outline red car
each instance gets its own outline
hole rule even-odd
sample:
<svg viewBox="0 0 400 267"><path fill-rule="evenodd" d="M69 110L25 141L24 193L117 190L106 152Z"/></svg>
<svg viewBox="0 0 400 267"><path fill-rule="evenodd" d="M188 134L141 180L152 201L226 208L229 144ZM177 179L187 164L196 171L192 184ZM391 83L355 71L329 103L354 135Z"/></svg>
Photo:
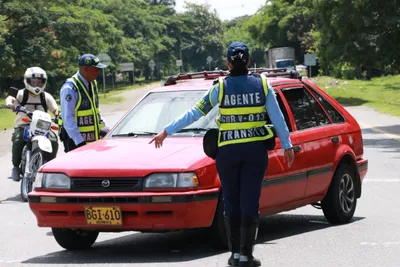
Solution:
<svg viewBox="0 0 400 267"><path fill-rule="evenodd" d="M219 181L214 160L204 155L202 141L207 128L216 128L215 120L218 113L217 106L205 117L165 140L162 149L155 149L153 144L149 144L150 139L170 122L195 104L211 86L216 77L227 73L215 72L188 74L171 77L164 86L148 93L113 127L103 139L70 152L45 164L36 175L35 188L29 195L29 205L36 217L39 227L51 227L55 238L59 245L66 249L83 249L92 246L100 232L123 231L159 232L199 228L208 228L217 242L226 246L226 238L222 215L223 209ZM322 210L327 220L335 224L347 223L352 219L368 167L368 160L363 157L363 142L361 130L357 122L340 104L310 81L299 77L290 78L293 73L267 71L268 80L275 90L278 101L289 129L296 155L294 163L290 169L283 162L283 151L277 137L275 150L269 151L269 166L265 175L260 203L260 213L264 216L295 209L310 204Z"/></svg>

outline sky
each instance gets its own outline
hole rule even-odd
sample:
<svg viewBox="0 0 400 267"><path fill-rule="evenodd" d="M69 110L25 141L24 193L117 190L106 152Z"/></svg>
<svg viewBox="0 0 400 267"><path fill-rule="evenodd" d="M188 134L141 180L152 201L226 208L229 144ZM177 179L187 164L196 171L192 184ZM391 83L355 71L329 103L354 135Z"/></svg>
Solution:
<svg viewBox="0 0 400 267"><path fill-rule="evenodd" d="M201 4L207 3L211 5L211 8L216 10L221 20L229 20L239 16L250 15L254 14L257 10L265 4L266 0L176 0L176 7L177 12L182 12L184 9L184 2L186 1Z"/></svg>

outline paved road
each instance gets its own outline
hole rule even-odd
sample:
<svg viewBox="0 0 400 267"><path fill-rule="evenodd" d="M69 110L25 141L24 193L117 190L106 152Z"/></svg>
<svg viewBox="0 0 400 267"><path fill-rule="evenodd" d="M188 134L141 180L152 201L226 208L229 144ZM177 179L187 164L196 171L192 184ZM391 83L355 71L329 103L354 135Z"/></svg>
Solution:
<svg viewBox="0 0 400 267"><path fill-rule="evenodd" d="M261 222L258 240L259 244L255 249L255 254L261 258L265 266L314 266L391 267L400 266L400 134L400 119L377 113L371 109L362 107L352 107L348 108L360 122L364 134L365 154L370 159L369 172L363 187L363 195L359 202L353 223L341 226L331 226L326 223L321 211L311 207L307 207L266 218ZM132 232L117 234L102 233L92 250L84 252L68 252L61 249L52 237L50 229L37 227L35 218L26 203L21 203L19 197L19 184L5 179L9 172L10 163L9 145L9 133L0 132L0 201L0 266L43 266L49 264L53 266L71 266L76 263L85 266L168 266L226 266L228 254L211 248L201 233L144 234ZM143 89L126 93L131 102L120 107L101 107L109 124L113 123L148 90Z"/></svg>

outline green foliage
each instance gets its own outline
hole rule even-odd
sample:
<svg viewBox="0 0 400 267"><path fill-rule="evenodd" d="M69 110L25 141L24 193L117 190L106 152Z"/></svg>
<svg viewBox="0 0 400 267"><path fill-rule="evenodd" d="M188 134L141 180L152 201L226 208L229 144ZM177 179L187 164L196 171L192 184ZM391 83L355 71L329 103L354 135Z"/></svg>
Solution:
<svg viewBox="0 0 400 267"><path fill-rule="evenodd" d="M33 2L26 0L4 0L0 15L0 77L7 77L20 78L27 67L34 66L39 66L45 69L49 75L65 77L69 76L77 70L77 58L84 53L96 54L103 52L109 54L112 60L109 70L116 71L119 63L134 62L136 69L149 74L148 62L152 59L157 63L157 71L171 69L177 71L175 60L183 58L185 70L201 70L206 68L206 57L210 55L214 58L213 67L222 65L222 56L224 48L222 23L215 12L211 12L209 6L204 5L188 4L186 13L176 14L174 7L176 1L166 0L52 0L38 0Z"/></svg>
<svg viewBox="0 0 400 267"><path fill-rule="evenodd" d="M83 53L108 53L112 60L109 70L116 71L119 63L134 62L135 68L147 77L150 75L149 60L153 59L157 63L156 71L157 75L177 73L179 69L176 65L176 59L183 59L183 71L201 71L209 68L206 59L208 55L214 59L210 67L226 69L225 58L225 49L232 41L244 41L250 48L252 66L264 66L266 49L273 46L290 46L295 48L298 63L303 63L305 53L317 53L321 72L339 77L354 78L370 77L376 68L383 74L395 74L400 72L400 29L399 25L400 11L400 1L388 0L269 0L254 16L245 16L222 22L209 5L187 3L185 12L177 14L174 8L175 0L38 0L33 2L28 0L4 0L0 13L0 77L20 78L26 68L35 65L42 67L52 76L69 76L76 71L76 59Z"/></svg>

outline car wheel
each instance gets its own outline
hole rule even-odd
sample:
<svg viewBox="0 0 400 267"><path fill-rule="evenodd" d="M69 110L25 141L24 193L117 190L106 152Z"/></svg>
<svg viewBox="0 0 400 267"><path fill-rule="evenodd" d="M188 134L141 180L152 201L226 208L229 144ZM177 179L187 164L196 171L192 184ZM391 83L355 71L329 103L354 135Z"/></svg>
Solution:
<svg viewBox="0 0 400 267"><path fill-rule="evenodd" d="M58 228L52 228L52 232L55 239L59 245L65 249L70 250L81 250L90 248L95 242L99 234L97 231L77 230Z"/></svg>
<svg viewBox="0 0 400 267"><path fill-rule="evenodd" d="M224 210L222 197L219 197L217 207L212 225L209 230L210 230L211 239L213 244L216 248L224 250L229 250L227 236L224 220Z"/></svg>
<svg viewBox="0 0 400 267"><path fill-rule="evenodd" d="M348 165L344 164L339 166L335 173L329 188L327 194L321 202L321 206L324 214L326 218L330 223L335 224L341 224L348 223L353 217L356 207L357 203L356 190L356 181L355 170Z"/></svg>

